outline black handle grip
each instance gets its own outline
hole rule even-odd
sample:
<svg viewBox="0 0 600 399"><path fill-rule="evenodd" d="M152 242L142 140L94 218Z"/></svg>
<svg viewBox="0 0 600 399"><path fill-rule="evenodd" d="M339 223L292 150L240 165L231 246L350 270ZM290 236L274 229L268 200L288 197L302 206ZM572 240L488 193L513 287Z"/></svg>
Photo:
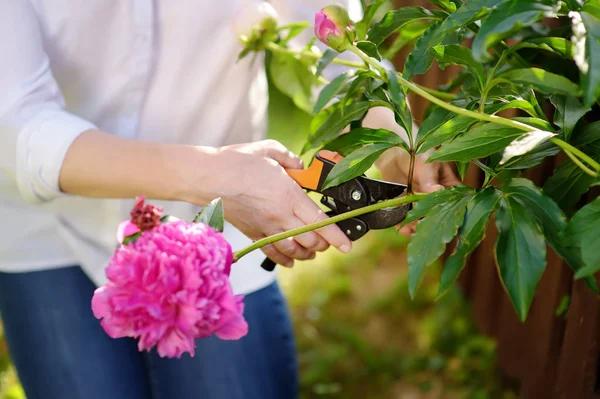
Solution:
<svg viewBox="0 0 600 399"><path fill-rule="evenodd" d="M270 258L266 258L261 265L261 267L265 270L270 272L274 270L276 266L276 263L272 260Z"/></svg>

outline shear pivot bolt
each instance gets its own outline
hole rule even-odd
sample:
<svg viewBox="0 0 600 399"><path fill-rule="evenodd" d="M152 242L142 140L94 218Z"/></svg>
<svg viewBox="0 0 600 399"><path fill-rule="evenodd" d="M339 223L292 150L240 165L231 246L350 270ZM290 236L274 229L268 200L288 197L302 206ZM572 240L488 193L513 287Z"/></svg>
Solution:
<svg viewBox="0 0 600 399"><path fill-rule="evenodd" d="M359 191L355 190L356 191L353 191L351 195L353 200L357 201L361 201L360 200L362 197L361 193Z"/></svg>
<svg viewBox="0 0 600 399"><path fill-rule="evenodd" d="M347 235L351 235L351 231L349 230L347 230L346 233Z"/></svg>
<svg viewBox="0 0 600 399"><path fill-rule="evenodd" d="M357 225L356 227L357 231L361 231L362 230L362 226L361 225Z"/></svg>

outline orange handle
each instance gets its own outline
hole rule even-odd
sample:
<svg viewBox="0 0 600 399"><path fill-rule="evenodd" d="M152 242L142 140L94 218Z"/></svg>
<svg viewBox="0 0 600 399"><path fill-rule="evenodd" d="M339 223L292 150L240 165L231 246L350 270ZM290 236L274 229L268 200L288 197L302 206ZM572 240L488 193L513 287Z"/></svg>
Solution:
<svg viewBox="0 0 600 399"><path fill-rule="evenodd" d="M307 169L286 169L286 172L302 187L311 190L317 190L322 173L324 164L319 158L315 158L311 164ZM322 158L335 163L342 161L343 157L337 153L326 150L322 150L317 154Z"/></svg>

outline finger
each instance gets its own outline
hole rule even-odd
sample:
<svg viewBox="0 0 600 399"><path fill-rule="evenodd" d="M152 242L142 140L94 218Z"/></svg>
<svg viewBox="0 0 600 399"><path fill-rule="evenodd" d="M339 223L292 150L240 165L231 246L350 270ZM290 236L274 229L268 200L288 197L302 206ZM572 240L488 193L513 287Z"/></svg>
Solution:
<svg viewBox="0 0 600 399"><path fill-rule="evenodd" d="M296 196L297 200L293 203L293 213L305 224L309 224L328 219L327 215L303 192L301 190L301 195ZM352 245L351 241L337 225L332 224L315 230L314 231L318 234L328 243L344 253L350 252Z"/></svg>
<svg viewBox="0 0 600 399"><path fill-rule="evenodd" d="M461 184L461 182L458 176L453 169L450 164L444 163L440 169L440 182L446 187L454 186Z"/></svg>
<svg viewBox="0 0 600 399"><path fill-rule="evenodd" d="M265 146L266 156L278 162L281 166L285 168L296 169L303 169L303 161L299 157L289 150L282 144L277 141L273 140L267 140Z"/></svg>
<svg viewBox="0 0 600 399"><path fill-rule="evenodd" d="M398 230L401 234L405 235L405 236L410 238L410 236L416 232L416 226L417 222L413 222L409 224L402 227Z"/></svg>
<svg viewBox="0 0 600 399"><path fill-rule="evenodd" d="M294 259L291 258L285 255L276 249L273 245L270 244L262 248L263 253L277 264L288 267L293 267L294 263Z"/></svg>
<svg viewBox="0 0 600 399"><path fill-rule="evenodd" d="M315 255L313 251L303 247L292 238L287 238L273 243L276 249L284 255L294 259L301 260L313 259Z"/></svg>
<svg viewBox="0 0 600 399"><path fill-rule="evenodd" d="M294 237L295 241L303 247L316 252L320 252L324 251L329 248L329 243L318 234L314 231L310 231L299 235ZM301 227L306 225L299 219L295 217L285 226L286 230L290 230Z"/></svg>

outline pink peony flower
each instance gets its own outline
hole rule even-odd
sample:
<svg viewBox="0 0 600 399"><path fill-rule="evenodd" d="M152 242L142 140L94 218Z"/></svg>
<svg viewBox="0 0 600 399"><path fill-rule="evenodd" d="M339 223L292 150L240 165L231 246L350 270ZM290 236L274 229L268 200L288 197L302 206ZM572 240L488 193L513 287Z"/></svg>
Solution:
<svg viewBox="0 0 600 399"><path fill-rule="evenodd" d="M337 51L342 52L346 50L350 44L350 40L346 35L352 33L351 26L352 25L348 14L345 8L339 5L331 5L324 8L319 12L315 14L315 19L314 32L316 37L322 42Z"/></svg>
<svg viewBox="0 0 600 399"><path fill-rule="evenodd" d="M221 234L202 223L187 223L181 220L170 223L162 223L151 230L145 231L133 242L119 247L111 259L106 272L109 282L95 291L92 301L92 309L96 318L101 319L101 326L111 338L132 337L139 339L138 350L149 350L156 345L160 357L180 357L185 351L194 357L195 339L215 335L220 338L232 340L239 339L247 334L248 326L243 316L243 296L234 296L229 280L230 269L233 260L231 247Z"/></svg>

